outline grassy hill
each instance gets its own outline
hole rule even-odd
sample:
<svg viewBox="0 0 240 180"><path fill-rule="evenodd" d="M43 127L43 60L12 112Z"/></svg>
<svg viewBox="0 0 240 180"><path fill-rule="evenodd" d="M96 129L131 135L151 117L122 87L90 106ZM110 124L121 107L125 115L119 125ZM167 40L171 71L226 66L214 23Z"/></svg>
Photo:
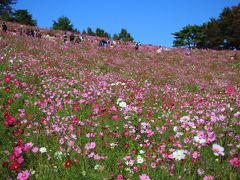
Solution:
<svg viewBox="0 0 240 180"><path fill-rule="evenodd" d="M29 174L31 179L148 179L200 179L213 177L217 179L238 179L240 163L239 151L240 81L240 66L239 51L236 60L230 59L235 51L192 50L191 55L187 56L184 49L171 49L158 53L158 47L143 44L137 52L132 44L118 44L113 47L98 47L98 42L101 38L87 36L87 42L73 45L63 43L61 31L53 31L54 37L47 36L50 30L40 29L43 35L42 39L22 36L12 32L0 33L0 103L1 110L0 141L0 161L2 165L0 175L1 179L27 179ZM9 24L11 30L21 27L17 24Z"/></svg>

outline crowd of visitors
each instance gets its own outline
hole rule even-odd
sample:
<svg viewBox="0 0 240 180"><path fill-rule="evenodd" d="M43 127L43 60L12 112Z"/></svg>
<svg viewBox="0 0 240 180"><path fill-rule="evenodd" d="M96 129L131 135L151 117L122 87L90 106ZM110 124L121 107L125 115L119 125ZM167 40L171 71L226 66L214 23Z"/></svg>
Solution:
<svg viewBox="0 0 240 180"><path fill-rule="evenodd" d="M18 29L14 29L12 30L13 34L20 34L18 35L23 36L25 35L29 37L34 37L41 38L42 36L41 32L39 30L35 30L31 28L23 28L23 26L19 26L21 27L17 30ZM9 31L8 27L4 21L2 24L2 30L5 34L6 33Z"/></svg>

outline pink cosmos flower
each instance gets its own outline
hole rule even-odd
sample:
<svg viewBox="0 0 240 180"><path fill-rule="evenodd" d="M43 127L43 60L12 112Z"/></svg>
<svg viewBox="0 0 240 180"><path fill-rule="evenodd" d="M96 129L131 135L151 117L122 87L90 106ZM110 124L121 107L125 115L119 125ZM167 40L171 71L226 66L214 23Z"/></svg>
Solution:
<svg viewBox="0 0 240 180"><path fill-rule="evenodd" d="M27 170L20 172L17 177L17 180L27 180L30 176L30 174L28 170Z"/></svg>
<svg viewBox="0 0 240 180"><path fill-rule="evenodd" d="M232 159L228 162L234 167L240 167L240 160L239 159L235 157L235 158Z"/></svg>
<svg viewBox="0 0 240 180"><path fill-rule="evenodd" d="M214 155L219 156L220 155L224 156L224 148L217 144L213 144L212 149L214 153Z"/></svg>
<svg viewBox="0 0 240 180"><path fill-rule="evenodd" d="M152 131L148 133L147 136L148 137L150 137L154 135L154 132Z"/></svg>
<svg viewBox="0 0 240 180"><path fill-rule="evenodd" d="M33 147L32 150L33 153L37 153L39 150L39 148L37 147Z"/></svg>
<svg viewBox="0 0 240 180"><path fill-rule="evenodd" d="M214 180L214 177L212 176L204 176L203 180Z"/></svg>
<svg viewBox="0 0 240 180"><path fill-rule="evenodd" d="M93 158L95 159L93 160L100 160L102 158L97 154L95 154Z"/></svg>
<svg viewBox="0 0 240 180"><path fill-rule="evenodd" d="M27 83L26 82L22 82L21 85L24 89L25 88L27 87Z"/></svg>
<svg viewBox="0 0 240 180"><path fill-rule="evenodd" d="M34 143L30 142L25 144L23 149L24 151L28 151L33 145L33 144Z"/></svg>
<svg viewBox="0 0 240 180"><path fill-rule="evenodd" d="M142 110L143 112L142 108L139 108L138 107L137 112L139 115L142 114Z"/></svg>
<svg viewBox="0 0 240 180"><path fill-rule="evenodd" d="M85 147L86 150L94 149L96 147L96 143L94 142L90 142L86 144Z"/></svg>
<svg viewBox="0 0 240 180"><path fill-rule="evenodd" d="M151 165L151 166L154 170L157 166L157 163L156 162L152 162Z"/></svg>
<svg viewBox="0 0 240 180"><path fill-rule="evenodd" d="M21 94L17 93L13 96L15 96L17 98L21 97Z"/></svg>
<svg viewBox="0 0 240 180"><path fill-rule="evenodd" d="M194 159L198 159L196 158L200 157L199 153L195 151L192 153L192 158Z"/></svg>
<svg viewBox="0 0 240 180"><path fill-rule="evenodd" d="M94 114L98 114L99 110L99 106L100 105L96 104L93 106L93 110Z"/></svg>
<svg viewBox="0 0 240 180"><path fill-rule="evenodd" d="M150 177L149 176L145 174L142 174L139 176L140 180L150 180Z"/></svg>
<svg viewBox="0 0 240 180"><path fill-rule="evenodd" d="M74 141L70 140L69 139L68 144L69 147L73 147L74 145Z"/></svg>
<svg viewBox="0 0 240 180"><path fill-rule="evenodd" d="M23 163L24 161L24 160L23 156L21 156L16 159L18 160L16 160L19 165Z"/></svg>
<svg viewBox="0 0 240 180"><path fill-rule="evenodd" d="M201 131L201 130L197 132L198 137L205 139L204 138L206 137L204 131Z"/></svg>
<svg viewBox="0 0 240 180"><path fill-rule="evenodd" d="M81 104L85 103L85 100L81 99L82 100L79 100L80 105Z"/></svg>
<svg viewBox="0 0 240 180"><path fill-rule="evenodd" d="M19 146L18 146L14 148L14 154L16 157L20 156L20 155L22 152L22 148Z"/></svg>
<svg viewBox="0 0 240 180"><path fill-rule="evenodd" d="M117 176L117 180L123 180L123 176L121 174Z"/></svg>
<svg viewBox="0 0 240 180"><path fill-rule="evenodd" d="M199 176L200 176L204 175L205 171L203 169L199 168L198 168L197 172Z"/></svg>
<svg viewBox="0 0 240 180"><path fill-rule="evenodd" d="M76 89L73 89L73 94L78 94L80 92Z"/></svg>
<svg viewBox="0 0 240 180"><path fill-rule="evenodd" d="M65 141L64 138L60 138L59 143L61 145L63 145Z"/></svg>
<svg viewBox="0 0 240 180"><path fill-rule="evenodd" d="M207 140L210 142L212 142L216 140L216 136L214 132L208 132L208 134L207 132L208 136Z"/></svg>
<svg viewBox="0 0 240 180"><path fill-rule="evenodd" d="M119 118L119 116L117 115L113 115L112 118L112 120L117 121Z"/></svg>

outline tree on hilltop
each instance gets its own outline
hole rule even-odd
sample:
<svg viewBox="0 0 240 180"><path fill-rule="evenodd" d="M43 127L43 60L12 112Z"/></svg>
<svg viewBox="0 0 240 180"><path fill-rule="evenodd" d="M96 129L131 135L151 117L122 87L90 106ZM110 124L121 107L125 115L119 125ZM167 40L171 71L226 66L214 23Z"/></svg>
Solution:
<svg viewBox="0 0 240 180"><path fill-rule="evenodd" d="M21 10L17 10L13 13L13 17L12 15L14 21L19 23L22 24L33 26L36 26L37 24L36 20L34 20L32 19L32 15L27 11L29 10L19 9Z"/></svg>
<svg viewBox="0 0 240 180"><path fill-rule="evenodd" d="M212 18L207 22L202 25L198 26L194 25L195 26L189 25L184 27L179 32L171 33L175 36L175 40L173 42L173 46L178 47L182 47L187 46L190 48L207 48L220 50L223 49L235 49L240 50L240 3L236 6L224 8L218 18Z"/></svg>
<svg viewBox="0 0 240 180"><path fill-rule="evenodd" d="M134 40L130 33L128 33L126 29L121 29L121 32L118 34L114 34L113 37L114 40L123 40L125 42L129 41L133 41Z"/></svg>
<svg viewBox="0 0 240 180"><path fill-rule="evenodd" d="M3 12L8 12L10 14L12 11L12 7L10 7L14 4L16 4L17 0L0 0L0 14L1 16Z"/></svg>
<svg viewBox="0 0 240 180"><path fill-rule="evenodd" d="M183 29L178 32L172 33L175 37L173 44L174 47L183 47L187 46L189 48L195 48L200 44L202 43L204 36L203 29L205 28L202 26L192 25L188 25L183 28Z"/></svg>
<svg viewBox="0 0 240 180"><path fill-rule="evenodd" d="M206 28L204 34L205 32L205 46L206 48L215 49L221 49L221 44L223 44L223 38L219 24L219 21L217 19L213 18L206 24Z"/></svg>
<svg viewBox="0 0 240 180"><path fill-rule="evenodd" d="M96 30L96 34L95 32L96 36L101 37L105 37L110 38L111 36L111 35L103 30L104 29L97 28Z"/></svg>
<svg viewBox="0 0 240 180"><path fill-rule="evenodd" d="M57 21L53 21L53 24L52 29L56 30L71 31L75 31L72 24L71 25L71 21L66 16L62 16L60 17L59 17Z"/></svg>
<svg viewBox="0 0 240 180"><path fill-rule="evenodd" d="M88 27L87 30L87 35L93 36L97 35L95 33L91 28L92 27Z"/></svg>
<svg viewBox="0 0 240 180"><path fill-rule="evenodd" d="M11 18L12 12L12 5L16 4L17 0L0 0L0 18L7 21L12 20Z"/></svg>
<svg viewBox="0 0 240 180"><path fill-rule="evenodd" d="M219 28L220 28L223 39L223 48L226 49L232 49L237 48L235 49L240 49L240 5L236 6L231 7L233 8L224 8L219 18Z"/></svg>

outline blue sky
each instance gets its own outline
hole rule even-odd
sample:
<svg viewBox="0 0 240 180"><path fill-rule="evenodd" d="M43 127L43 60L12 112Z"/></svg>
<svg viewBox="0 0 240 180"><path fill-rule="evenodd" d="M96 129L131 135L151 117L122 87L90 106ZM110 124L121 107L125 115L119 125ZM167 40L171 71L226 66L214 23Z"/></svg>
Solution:
<svg viewBox="0 0 240 180"><path fill-rule="evenodd" d="M57 20L61 16L67 16L71 21L75 28L79 29L81 31L89 27L95 30L98 26L111 34L120 32L121 28L126 28L131 33L135 40L145 44L163 45L164 46L171 47L174 39L171 33L178 31L187 24L195 24L199 25L207 21L213 17L217 18L224 7L230 7L236 5L240 2L239 0L158 0L30 0L20 0L14 7L14 9L27 9L33 16L33 18L37 20L39 27L51 27L53 23L53 20Z"/></svg>

